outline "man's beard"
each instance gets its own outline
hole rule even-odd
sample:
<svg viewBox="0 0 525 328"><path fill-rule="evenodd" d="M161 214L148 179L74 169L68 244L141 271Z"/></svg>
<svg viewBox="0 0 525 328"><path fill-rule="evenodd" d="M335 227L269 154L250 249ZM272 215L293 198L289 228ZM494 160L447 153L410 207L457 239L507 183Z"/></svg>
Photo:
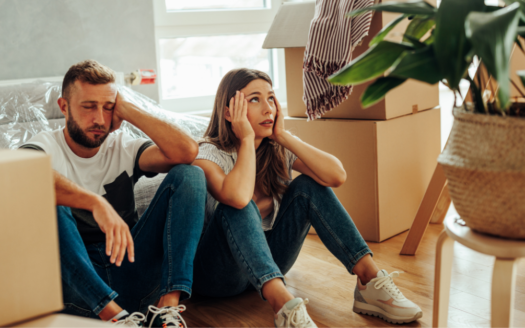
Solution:
<svg viewBox="0 0 525 328"><path fill-rule="evenodd" d="M105 140L109 134L109 132L103 135L95 136L95 140L90 139L84 132L73 118L71 114L71 110L69 110L69 118L67 121L67 129L70 136L74 142L86 148L98 148ZM94 129L104 131L106 130L104 126L98 125L96 124L88 129Z"/></svg>

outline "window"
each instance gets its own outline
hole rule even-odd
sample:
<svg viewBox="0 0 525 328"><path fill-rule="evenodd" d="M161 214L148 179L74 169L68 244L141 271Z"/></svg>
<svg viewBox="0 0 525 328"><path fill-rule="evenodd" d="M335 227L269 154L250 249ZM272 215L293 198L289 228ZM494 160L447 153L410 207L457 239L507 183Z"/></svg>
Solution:
<svg viewBox="0 0 525 328"><path fill-rule="evenodd" d="M216 91L222 77L233 68L245 67L258 69L269 74L273 81L276 94L281 103L286 103L284 64L284 52L279 49L268 50L261 47L267 32L280 5L281 0L154 0L159 88L161 105L166 109L177 112L200 113L211 113Z"/></svg>
<svg viewBox="0 0 525 328"><path fill-rule="evenodd" d="M264 0L194 0L190 1L186 0L165 0L166 8L168 12L178 11L195 10L221 10L244 9L259 9L268 8L268 3Z"/></svg>
<svg viewBox="0 0 525 328"><path fill-rule="evenodd" d="M225 73L235 68L248 67L264 71L273 78L273 50L261 49L266 34L243 34L239 35L226 35L163 39L159 39L160 61L160 68L162 72L161 91L163 99L171 99L214 95L221 80Z"/></svg>

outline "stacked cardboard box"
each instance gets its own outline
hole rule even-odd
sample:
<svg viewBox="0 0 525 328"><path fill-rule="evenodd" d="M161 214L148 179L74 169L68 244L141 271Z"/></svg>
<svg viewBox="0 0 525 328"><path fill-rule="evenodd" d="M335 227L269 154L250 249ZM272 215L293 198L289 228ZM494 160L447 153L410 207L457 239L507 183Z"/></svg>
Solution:
<svg viewBox="0 0 525 328"><path fill-rule="evenodd" d="M347 100L317 121L307 122L305 105L302 99L303 93L302 71L304 50L307 42L309 27L315 11L315 2L308 2L284 4L277 14L262 48L284 48L285 54L288 117L285 124L289 130L303 140L338 157L342 161L347 174L346 184L334 190L340 201L352 217L365 240L379 242L409 229L433 172L440 149L440 116L438 87L414 81L407 82L387 95L385 99L368 109L362 109L359 98L369 83L355 87ZM355 50L353 54L354 59L368 49L368 43L384 26L397 17L394 13L374 13L369 34ZM408 23L404 22L393 29L386 39L399 41Z"/></svg>
<svg viewBox="0 0 525 328"><path fill-rule="evenodd" d="M63 308L60 269L54 186L53 181L50 157L40 152L28 150L0 150L0 221L2 226L0 233L0 327L19 324L24 327L85 327L106 326L98 320L82 319L73 316L53 314Z"/></svg>

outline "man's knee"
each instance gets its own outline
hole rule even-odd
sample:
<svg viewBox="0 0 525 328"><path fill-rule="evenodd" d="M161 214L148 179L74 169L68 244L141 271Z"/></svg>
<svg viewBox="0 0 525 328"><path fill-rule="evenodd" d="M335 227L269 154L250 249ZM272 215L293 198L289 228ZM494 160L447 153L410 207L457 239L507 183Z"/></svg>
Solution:
<svg viewBox="0 0 525 328"><path fill-rule="evenodd" d="M76 221L73 216L71 209L72 208L61 206L56 206L57 219L59 226L65 224L74 224L76 227Z"/></svg>
<svg viewBox="0 0 525 328"><path fill-rule="evenodd" d="M206 191L206 181L204 171L200 168L196 166L190 165L180 164L173 167L168 173L165 179L167 179L172 183L178 186L182 184L188 185L197 190L195 191Z"/></svg>

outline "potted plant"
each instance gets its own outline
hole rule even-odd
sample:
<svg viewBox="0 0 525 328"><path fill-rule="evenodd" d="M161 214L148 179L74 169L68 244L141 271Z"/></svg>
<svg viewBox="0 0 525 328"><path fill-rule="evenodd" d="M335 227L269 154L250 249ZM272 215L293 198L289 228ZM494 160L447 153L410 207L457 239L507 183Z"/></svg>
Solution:
<svg viewBox="0 0 525 328"><path fill-rule="evenodd" d="M451 197L458 212L469 227L478 231L509 238L525 238L525 142L525 102L517 98L511 100L510 93L511 87L524 88L510 78L510 58L515 45L523 51L518 36L525 36L525 0L505 0L506 7L484 5L484 0L442 0L440 7L436 8L422 0L405 2L389 2L375 5L366 9L352 12L349 16L359 15L368 10L395 12L401 14L373 38L367 51L328 79L331 83L339 85L353 85L376 79L361 96L361 102L365 108L379 101L390 91L410 78L431 84L442 82L456 94L460 94L460 81L464 78L470 82L471 101L454 108L454 124L446 148L438 159L445 172ZM411 19L401 42L385 41L385 36L404 19ZM468 67L479 59L488 76L479 73L473 79L468 75ZM517 73L525 85L525 71Z"/></svg>

